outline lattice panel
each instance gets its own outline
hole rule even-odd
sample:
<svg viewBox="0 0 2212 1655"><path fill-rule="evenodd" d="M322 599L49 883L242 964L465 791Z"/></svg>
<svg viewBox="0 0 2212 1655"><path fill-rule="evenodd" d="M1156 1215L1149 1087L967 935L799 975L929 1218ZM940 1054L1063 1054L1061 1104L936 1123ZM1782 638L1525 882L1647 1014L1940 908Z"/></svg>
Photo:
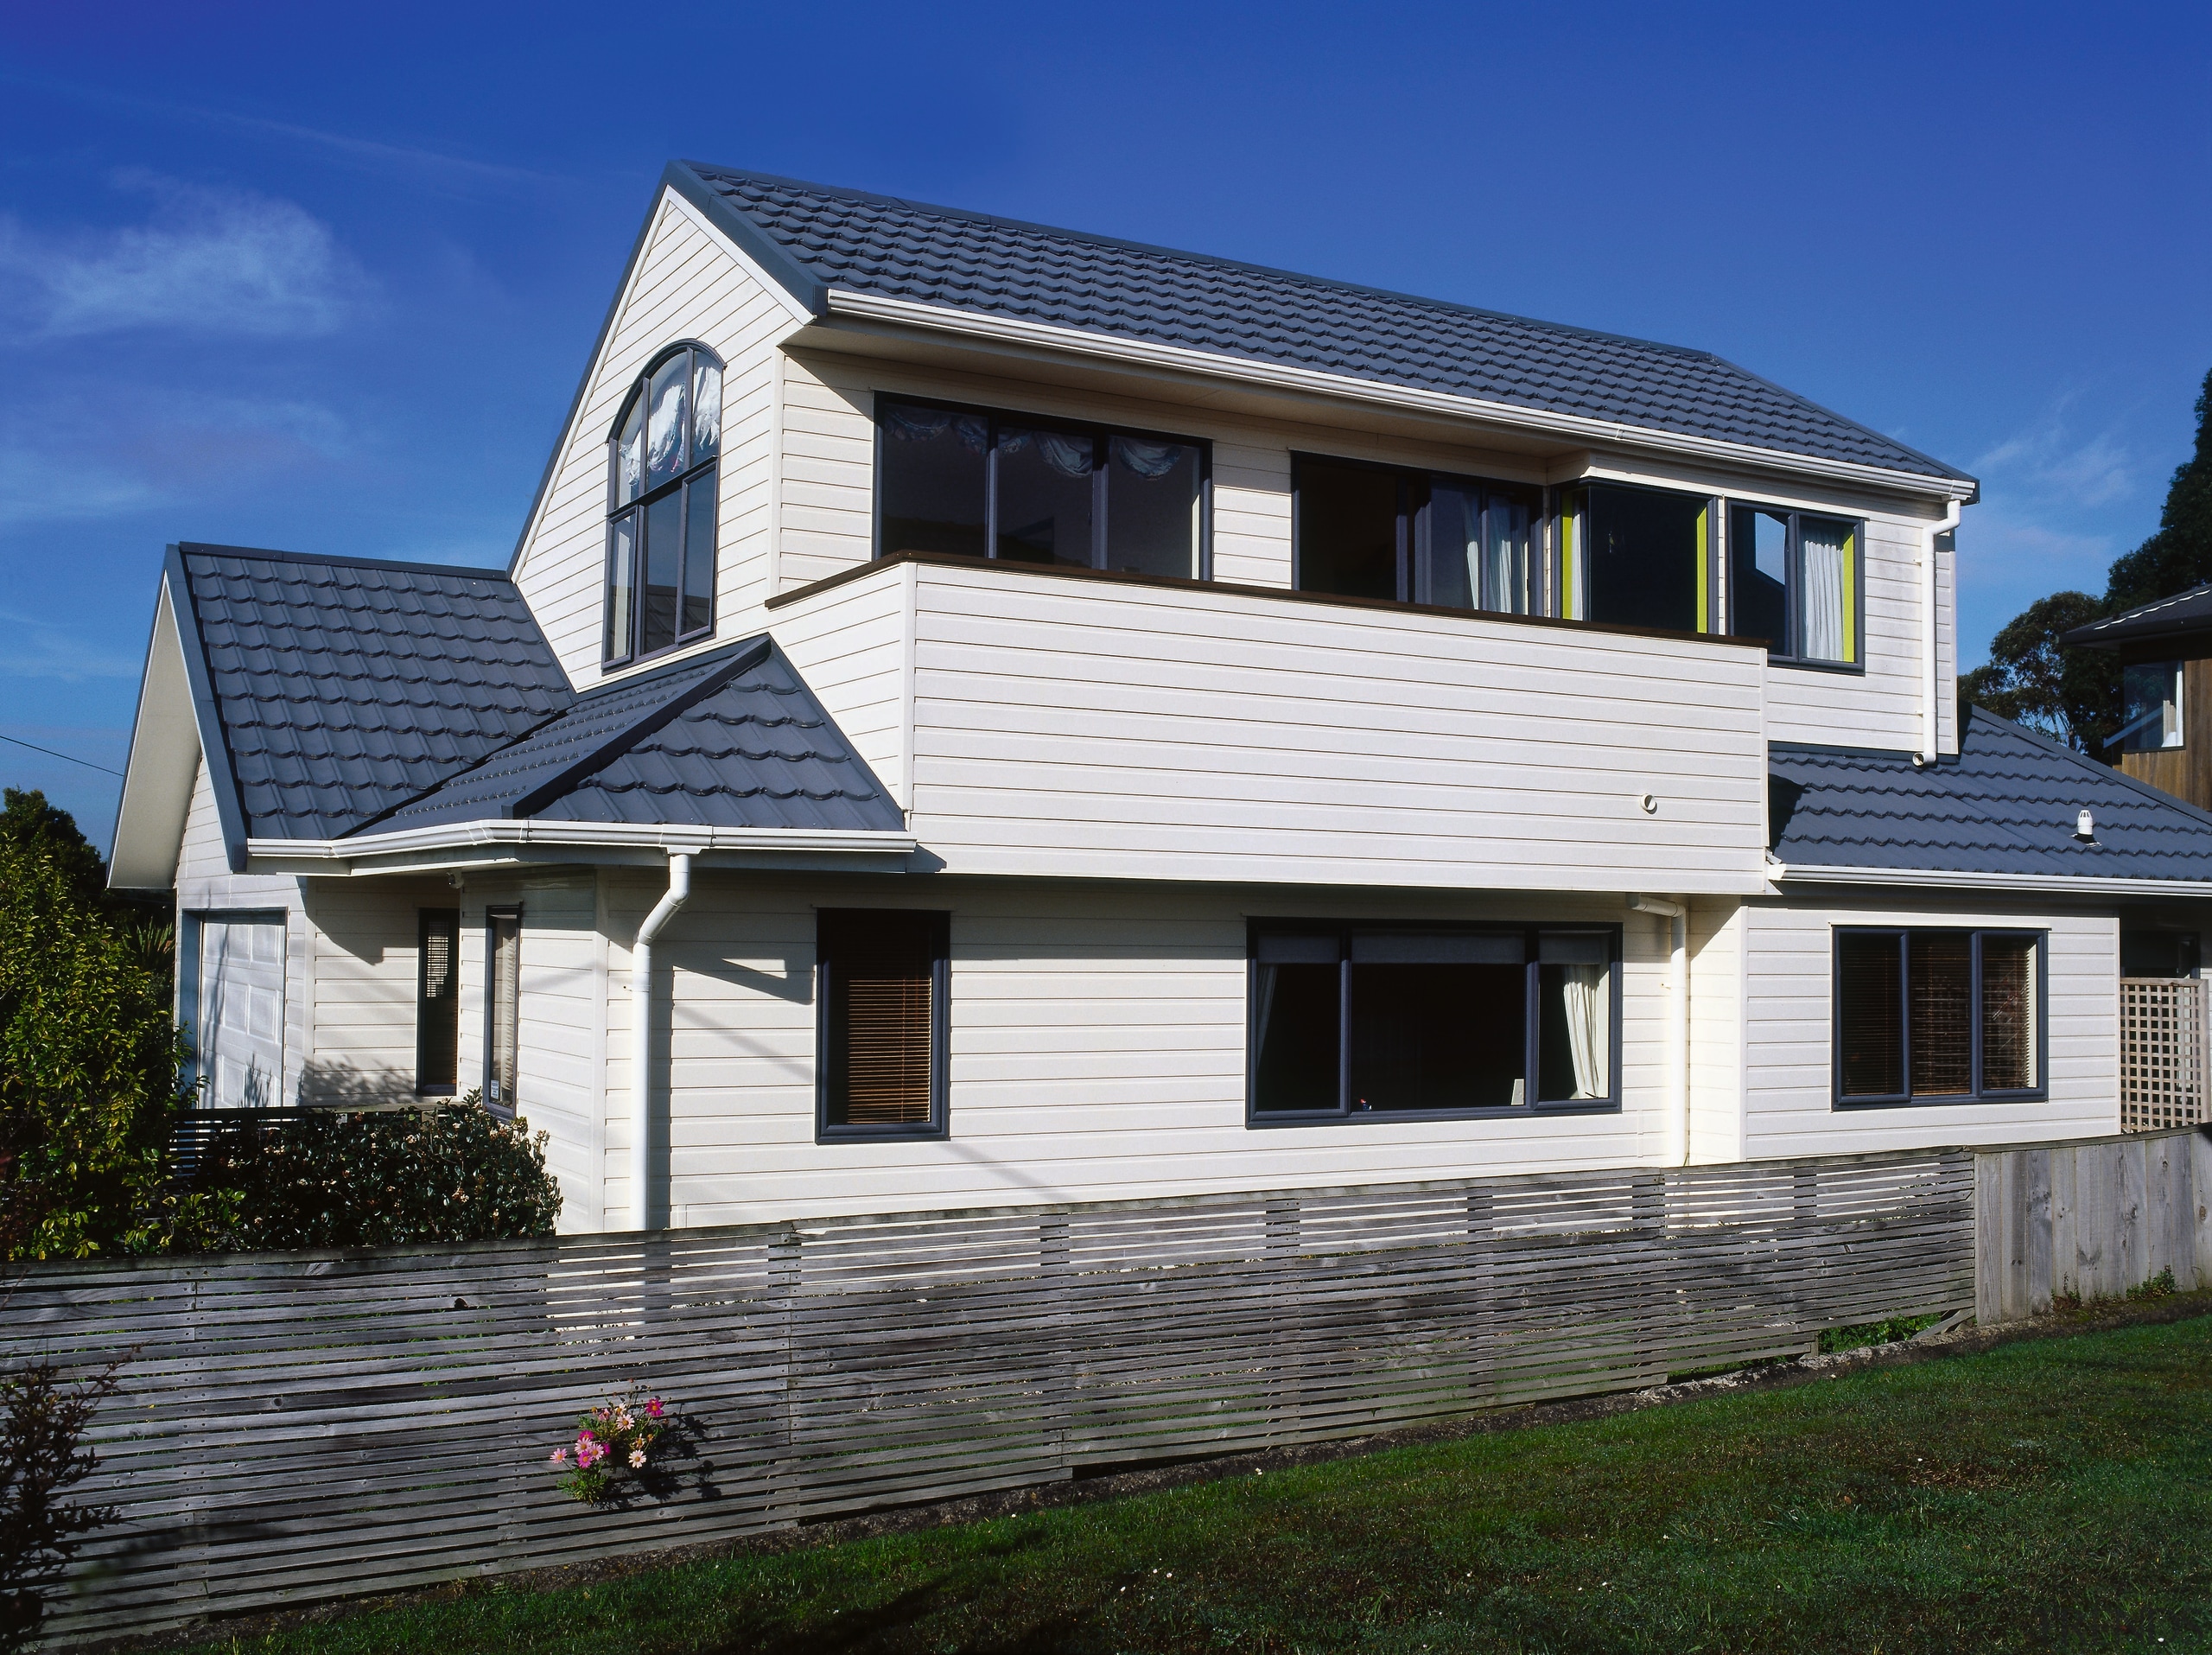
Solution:
<svg viewBox="0 0 2212 1655"><path fill-rule="evenodd" d="M2152 1131L2198 1124L2208 1121L2203 983L2190 979L2122 978L2120 983L2120 1116L2123 1132Z"/></svg>

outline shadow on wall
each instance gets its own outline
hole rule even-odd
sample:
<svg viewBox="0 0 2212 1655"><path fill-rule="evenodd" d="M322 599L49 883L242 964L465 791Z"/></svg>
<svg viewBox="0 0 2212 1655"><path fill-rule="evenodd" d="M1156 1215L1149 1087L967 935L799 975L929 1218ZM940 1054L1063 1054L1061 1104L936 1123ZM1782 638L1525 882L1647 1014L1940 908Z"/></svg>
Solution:
<svg viewBox="0 0 2212 1655"><path fill-rule="evenodd" d="M417 1097L410 1073L391 1069L365 1070L326 1061L311 1060L303 1066L296 1098L300 1106L341 1109L388 1109L399 1106L429 1105L449 1099Z"/></svg>

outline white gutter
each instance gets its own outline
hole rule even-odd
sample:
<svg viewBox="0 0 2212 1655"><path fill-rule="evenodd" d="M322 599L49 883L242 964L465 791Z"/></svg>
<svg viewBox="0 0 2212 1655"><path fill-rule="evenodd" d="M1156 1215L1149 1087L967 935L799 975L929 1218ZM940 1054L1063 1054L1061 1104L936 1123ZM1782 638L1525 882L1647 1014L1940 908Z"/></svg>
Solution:
<svg viewBox="0 0 2212 1655"><path fill-rule="evenodd" d="M1770 879L1795 885L1827 885L1984 892L2059 896L2080 895L2111 900L2133 897L2212 899L2212 879L2200 880L2091 875L2011 875L1954 871L1808 865L1776 865L1768 869Z"/></svg>
<svg viewBox="0 0 2212 1655"><path fill-rule="evenodd" d="M639 926L632 952L631 983L632 1001L630 1068L631 1139L629 1162L632 1228L640 1231L652 1228L651 1175L652 982L652 944L690 896L691 856L679 853L669 856L669 888Z"/></svg>
<svg viewBox="0 0 2212 1655"><path fill-rule="evenodd" d="M1714 463L1752 466L1948 500L1969 498L1978 486L1970 480L1935 476L1818 457L1478 398L1380 383L1333 373L969 311L889 296L833 289L827 294L830 312L903 326L1441 416L1548 432L1583 443L1629 444Z"/></svg>
<svg viewBox="0 0 2212 1655"><path fill-rule="evenodd" d="M1955 531L1961 522L1962 500L1954 497L1948 506L1945 517L1923 531L1920 574L1920 600L1922 620L1922 741L1918 760L1923 766L1936 763L1938 757L1939 724L1937 570L1937 540L1942 534Z"/></svg>
<svg viewBox="0 0 2212 1655"><path fill-rule="evenodd" d="M690 856L718 850L909 854L918 846L915 836L905 831L662 826L497 818L333 839L248 839L248 857L344 863L376 856L497 847L550 847L593 850L641 848Z"/></svg>
<svg viewBox="0 0 2212 1655"><path fill-rule="evenodd" d="M1688 969L1687 948L1687 903L1640 894L1628 899L1630 909L1667 918L1669 921L1669 1014L1665 1064L1666 1097L1660 1164L1671 1167L1688 1165L1690 1150L1689 1022Z"/></svg>

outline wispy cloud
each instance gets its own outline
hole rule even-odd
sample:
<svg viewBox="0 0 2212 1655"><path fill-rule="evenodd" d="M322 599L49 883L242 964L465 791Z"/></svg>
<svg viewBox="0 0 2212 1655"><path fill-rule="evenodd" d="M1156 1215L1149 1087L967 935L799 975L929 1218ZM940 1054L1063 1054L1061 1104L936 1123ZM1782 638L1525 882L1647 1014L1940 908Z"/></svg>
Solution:
<svg viewBox="0 0 2212 1655"><path fill-rule="evenodd" d="M143 665L137 659L84 640L77 633L29 614L0 609L0 636L6 640L0 646L0 677L38 678L73 684L92 679L136 678Z"/></svg>
<svg viewBox="0 0 2212 1655"><path fill-rule="evenodd" d="M291 202L239 191L213 190L142 174L118 176L118 185L152 197L153 209L147 223L106 231L46 233L0 217L0 312L20 338L66 340L149 329L258 338L316 336L335 331L368 290L368 282L326 226Z"/></svg>
<svg viewBox="0 0 2212 1655"><path fill-rule="evenodd" d="M2044 503L2096 507L2126 497L2136 487L2136 463L2124 445L2110 432L2081 437L2070 430L2066 417L2067 398L2062 398L2035 423L1992 447L1974 461L1970 468L1987 484Z"/></svg>

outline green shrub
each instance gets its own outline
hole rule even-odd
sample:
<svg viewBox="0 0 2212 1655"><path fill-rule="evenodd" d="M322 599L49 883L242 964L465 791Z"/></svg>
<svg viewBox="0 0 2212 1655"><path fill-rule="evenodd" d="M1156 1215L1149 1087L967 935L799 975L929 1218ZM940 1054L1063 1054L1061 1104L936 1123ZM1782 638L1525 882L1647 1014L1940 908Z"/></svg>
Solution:
<svg viewBox="0 0 2212 1655"><path fill-rule="evenodd" d="M183 1045L172 1022L163 971L149 960L145 939L125 931L131 920L102 905L100 862L68 818L36 794L9 790L0 816L0 1257L39 1259L156 1250L207 1219L207 1204L177 1200L168 1189L162 1165L174 1116L188 1097L176 1085Z"/></svg>
<svg viewBox="0 0 2212 1655"><path fill-rule="evenodd" d="M248 1118L217 1136L204 1150L194 1177L196 1194L235 1196L236 1218L203 1244L213 1251L270 1251L306 1248L365 1248L424 1242L459 1242L550 1235L561 1206L560 1191L543 1164L544 1136L490 1116L474 1092L451 1105L387 1111L312 1111L301 1117L257 1126Z"/></svg>

